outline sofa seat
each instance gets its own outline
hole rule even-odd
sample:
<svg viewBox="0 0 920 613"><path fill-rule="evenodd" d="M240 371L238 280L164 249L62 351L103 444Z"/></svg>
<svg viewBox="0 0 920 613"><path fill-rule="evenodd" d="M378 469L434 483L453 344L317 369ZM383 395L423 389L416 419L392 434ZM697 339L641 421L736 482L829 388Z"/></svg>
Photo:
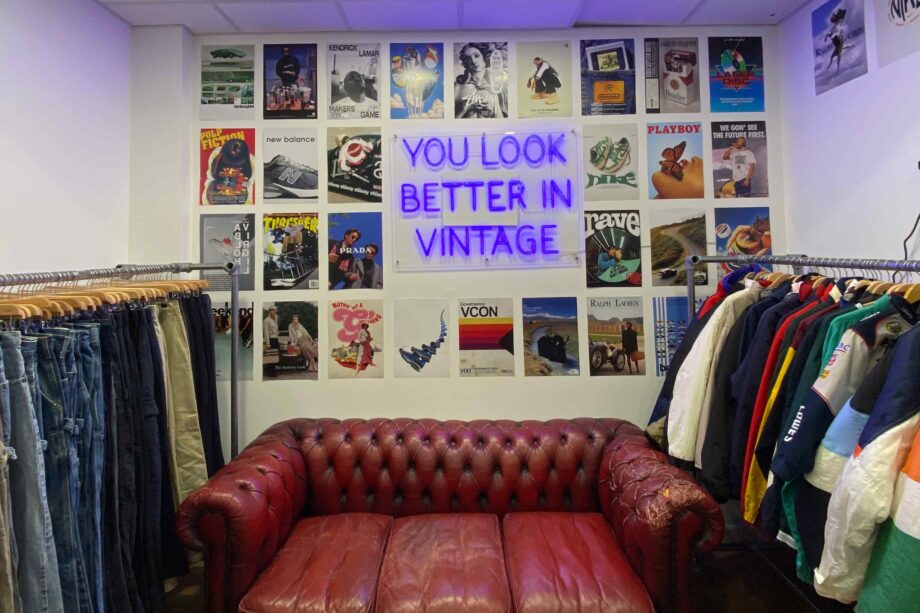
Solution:
<svg viewBox="0 0 920 613"><path fill-rule="evenodd" d="M598 513L535 512L531 513L508 513L503 520L504 549L514 606L517 613L553 613L595 611L631 613L653 612L654 608L647 591L620 548L602 515Z"/></svg>
<svg viewBox="0 0 920 613"><path fill-rule="evenodd" d="M239 611L243 613L303 613L326 612L344 613L372 611L380 567L392 521L390 516L366 513L345 513L343 514L302 519L296 524L286 542L240 603Z"/></svg>

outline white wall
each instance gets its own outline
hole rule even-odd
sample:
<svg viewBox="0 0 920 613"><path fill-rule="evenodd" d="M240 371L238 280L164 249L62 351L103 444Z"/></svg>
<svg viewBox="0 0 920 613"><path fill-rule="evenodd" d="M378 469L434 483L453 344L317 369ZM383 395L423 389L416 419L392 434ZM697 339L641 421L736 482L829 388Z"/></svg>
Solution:
<svg viewBox="0 0 920 613"><path fill-rule="evenodd" d="M92 0L43 1L3 0L0 4L0 154L0 268L4 272L22 272L111 266L126 260L128 239L128 142L130 101L129 26Z"/></svg>

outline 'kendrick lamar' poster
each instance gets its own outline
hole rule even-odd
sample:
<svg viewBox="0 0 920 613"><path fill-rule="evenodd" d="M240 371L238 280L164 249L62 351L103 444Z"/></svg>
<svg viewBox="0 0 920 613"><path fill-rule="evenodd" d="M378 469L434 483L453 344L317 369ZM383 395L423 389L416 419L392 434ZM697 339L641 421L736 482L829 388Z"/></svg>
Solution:
<svg viewBox="0 0 920 613"><path fill-rule="evenodd" d="M517 44L517 55L516 88L518 112L519 118L538 117L570 117L572 113L572 91L576 84L573 80L570 43L565 41L553 42L523 42Z"/></svg>
<svg viewBox="0 0 920 613"><path fill-rule="evenodd" d="M712 112L763 112L765 107L764 100L764 79L762 38L758 37L712 37L708 38L709 52L710 107Z"/></svg>
<svg viewBox="0 0 920 613"><path fill-rule="evenodd" d="M379 63L381 47L380 43L333 43L328 45L326 54L330 95L328 110L328 119L380 119L379 84Z"/></svg>

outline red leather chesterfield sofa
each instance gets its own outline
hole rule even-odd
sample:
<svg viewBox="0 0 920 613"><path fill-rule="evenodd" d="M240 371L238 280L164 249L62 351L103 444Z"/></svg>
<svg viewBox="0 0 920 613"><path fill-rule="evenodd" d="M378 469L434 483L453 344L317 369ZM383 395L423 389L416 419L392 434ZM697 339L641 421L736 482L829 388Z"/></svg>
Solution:
<svg viewBox="0 0 920 613"><path fill-rule="evenodd" d="M651 446L638 427L617 419L582 418L547 421L440 421L425 419L297 419L273 425L180 506L177 521L180 537L189 548L204 551L207 611L261 613L317 611L563 613L569 611L690 611L693 556L720 543L724 523L717 502Z"/></svg>

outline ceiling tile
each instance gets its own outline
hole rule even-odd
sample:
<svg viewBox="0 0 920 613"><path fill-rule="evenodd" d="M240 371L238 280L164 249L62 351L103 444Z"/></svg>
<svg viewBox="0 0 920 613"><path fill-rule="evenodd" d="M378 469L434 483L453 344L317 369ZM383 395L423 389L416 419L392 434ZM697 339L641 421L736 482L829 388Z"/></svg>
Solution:
<svg viewBox="0 0 920 613"><path fill-rule="evenodd" d="M297 32L343 30L348 29L335 2L282 2L262 3L250 2L221 2L217 5L235 22L241 32Z"/></svg>
<svg viewBox="0 0 920 613"><path fill-rule="evenodd" d="M442 0L423 2L416 0L355 0L342 2L347 20L354 30L378 31L383 30L434 30L458 28L458 13L456 1L450 0Z"/></svg>
<svg viewBox="0 0 920 613"><path fill-rule="evenodd" d="M121 2L108 4L109 8L132 25L137 26L164 25L185 25L193 32L199 34L236 32L235 28L220 13L214 6L204 3L180 3L172 2L158 3Z"/></svg>
<svg viewBox="0 0 920 613"><path fill-rule="evenodd" d="M464 29L495 29L502 28L511 29L534 28L568 28L572 26L574 14L578 4L578 0L554 0L535 4L534 0L465 0L463 4L463 21L462 25Z"/></svg>
<svg viewBox="0 0 920 613"><path fill-rule="evenodd" d="M676 25L681 23L691 11L699 4L701 0L614 0L598 1L586 0L576 20L576 25Z"/></svg>
<svg viewBox="0 0 920 613"><path fill-rule="evenodd" d="M691 25L750 24L754 25L778 23L810 0L766 0L755 2L740 2L736 0L705 0L685 23Z"/></svg>

